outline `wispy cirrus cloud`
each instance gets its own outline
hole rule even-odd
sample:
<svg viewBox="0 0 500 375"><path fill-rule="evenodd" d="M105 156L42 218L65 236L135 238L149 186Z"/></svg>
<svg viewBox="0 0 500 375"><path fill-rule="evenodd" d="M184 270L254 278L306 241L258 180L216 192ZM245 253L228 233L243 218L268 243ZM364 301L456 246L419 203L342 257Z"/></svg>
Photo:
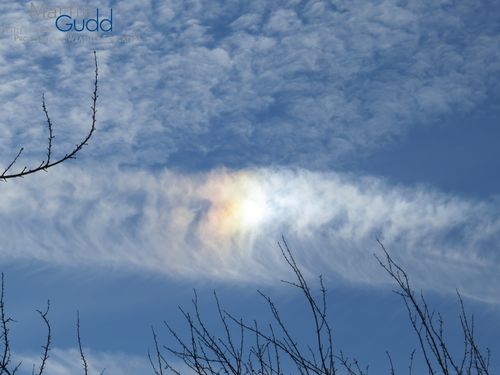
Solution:
<svg viewBox="0 0 500 375"><path fill-rule="evenodd" d="M40 176L14 184L4 184L0 203L0 234L4 239L1 253L4 261L34 260L68 267L84 265L159 273L176 278L207 278L256 283L274 282L278 274L285 275L286 269L276 245L280 233L285 234L306 269L313 274L321 272L332 277L359 283L378 284L387 281L372 255L377 249L375 238L379 237L412 274L418 275L418 283L437 290L453 292L457 286L466 295L485 301L500 302L494 281L498 279L500 263L497 244L500 231L499 202L470 200L420 187L392 187L377 178L307 171L302 169L252 169L233 171L222 169L204 173L186 174L166 170L153 173L137 170L118 170L102 167L85 174L78 168L61 168L48 176Z"/></svg>

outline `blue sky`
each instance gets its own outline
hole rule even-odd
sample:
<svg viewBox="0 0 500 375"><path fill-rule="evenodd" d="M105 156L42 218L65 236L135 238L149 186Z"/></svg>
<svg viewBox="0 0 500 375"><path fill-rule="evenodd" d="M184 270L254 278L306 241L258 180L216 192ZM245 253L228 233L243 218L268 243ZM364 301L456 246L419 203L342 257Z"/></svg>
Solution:
<svg viewBox="0 0 500 375"><path fill-rule="evenodd" d="M212 289L218 289L227 308L249 318L270 318L255 289L267 290L299 324L305 317L301 298L278 281L290 277L276 243L284 233L310 280L322 272L329 288L336 336L345 351L377 371L387 370L385 350L390 350L403 372L415 342L401 302L392 294L390 281L371 255L378 251L377 236L406 268L416 288L424 290L435 305L449 317L450 338L457 338L455 289L460 289L469 311L476 313L479 341L492 349L494 370L499 371L500 303L500 179L499 170L500 6L492 1L194 1L166 1L88 2L5 2L0 5L0 101L3 115L0 124L0 156L6 166L21 145L27 149L19 165L36 164L44 157L46 137L40 98L44 91L56 135L55 152L62 155L83 136L90 125L89 109L93 75L92 50L97 50L100 72L97 133L78 158L41 174L0 185L0 268L6 273L8 309L18 321L12 331L16 354L28 364L36 358L43 334L34 311L51 298L54 330L53 374L62 375L76 372L75 311L81 310L84 341L92 364L114 374L147 373L146 350L152 345L149 325L161 326L164 319L183 329L176 305L188 305L196 287L207 316L213 316ZM58 31L46 11L68 6L97 8L106 16L113 9L113 34ZM297 323L299 337L307 341L307 330ZM159 331L163 342L170 342L167 333Z"/></svg>

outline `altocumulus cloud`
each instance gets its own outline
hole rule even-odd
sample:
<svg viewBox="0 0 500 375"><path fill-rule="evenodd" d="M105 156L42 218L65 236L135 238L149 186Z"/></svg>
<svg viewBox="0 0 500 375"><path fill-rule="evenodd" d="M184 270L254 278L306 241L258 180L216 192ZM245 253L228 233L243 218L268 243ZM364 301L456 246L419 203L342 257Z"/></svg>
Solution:
<svg viewBox="0 0 500 375"><path fill-rule="evenodd" d="M10 150L37 137L43 130L32 121L42 118L38 101L42 90L48 91L49 108L57 124L73 124L71 129L56 127L57 135L62 141L61 131L72 134L88 125L88 99L92 76L92 49L97 47L102 75L99 113L100 139L96 147L98 156L117 163L192 166L202 157L208 165L248 166L275 163L324 168L336 160L378 147L413 126L432 123L441 116L470 111L484 103L492 91L498 89L500 39L492 10L485 4L469 1L452 4L446 1L335 1L267 1L237 2L231 1L191 2L173 1L131 1L114 5L117 35L130 34L139 36L128 43L65 43L55 29L47 33L49 38L17 42L7 27L28 28L51 25L47 20L30 18L28 3L0 4L0 20L7 30L0 34L0 103L10 103L2 108L3 122L0 127L3 145ZM101 2L100 7L110 7L112 2Z"/></svg>
<svg viewBox="0 0 500 375"><path fill-rule="evenodd" d="M213 279L263 283L273 281L286 270L276 245L279 233L285 234L305 267L313 273L322 272L333 277L354 282L378 284L386 280L371 254L377 249L375 240L378 236L408 268L409 272L420 275L418 283L437 290L452 291L458 286L465 295L489 302L500 302L495 286L499 282L500 261L498 254L500 223L498 200L475 201L441 193L424 187L392 187L377 178L285 168L263 168L236 170L217 169L208 172L188 174L166 170L154 173L137 170L120 170L102 167L83 174L79 168L62 167L53 173L3 185L0 200L0 236L4 239L0 254L3 261L35 260L68 267L86 265L166 274L170 277Z"/></svg>

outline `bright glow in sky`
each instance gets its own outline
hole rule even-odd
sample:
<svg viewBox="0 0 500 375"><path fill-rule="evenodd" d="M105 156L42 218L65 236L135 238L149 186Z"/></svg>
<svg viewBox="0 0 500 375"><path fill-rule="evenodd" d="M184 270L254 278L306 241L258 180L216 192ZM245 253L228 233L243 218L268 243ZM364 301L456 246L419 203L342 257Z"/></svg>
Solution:
<svg viewBox="0 0 500 375"><path fill-rule="evenodd" d="M210 207L207 216L208 225L214 230L222 235L231 236L241 232L254 231L259 230L259 226L264 225L266 221L269 217L271 208L268 204L269 198L259 180L259 176L251 172L241 172L233 175L227 174L221 175L222 180L209 180L206 186L201 190L207 192L207 197L210 201Z"/></svg>

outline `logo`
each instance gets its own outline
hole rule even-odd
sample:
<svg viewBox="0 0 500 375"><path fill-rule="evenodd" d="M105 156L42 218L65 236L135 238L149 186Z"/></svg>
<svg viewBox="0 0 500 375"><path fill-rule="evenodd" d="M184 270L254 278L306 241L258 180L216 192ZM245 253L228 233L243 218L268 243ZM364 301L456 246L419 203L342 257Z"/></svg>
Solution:
<svg viewBox="0 0 500 375"><path fill-rule="evenodd" d="M76 31L77 32L87 31L92 32L112 32L112 21L113 11L110 7L109 18L103 18L100 14L99 8L97 8L95 14L95 18L73 18L71 14L62 14L57 17L55 21L55 25L58 30L62 32Z"/></svg>
<svg viewBox="0 0 500 375"><path fill-rule="evenodd" d="M72 5L68 4L64 6L53 6L49 7L44 3L38 4L31 1L29 9L30 17L35 18L48 19L52 20L63 14L67 14L73 17L81 18L89 15L92 10L91 8L84 6Z"/></svg>

